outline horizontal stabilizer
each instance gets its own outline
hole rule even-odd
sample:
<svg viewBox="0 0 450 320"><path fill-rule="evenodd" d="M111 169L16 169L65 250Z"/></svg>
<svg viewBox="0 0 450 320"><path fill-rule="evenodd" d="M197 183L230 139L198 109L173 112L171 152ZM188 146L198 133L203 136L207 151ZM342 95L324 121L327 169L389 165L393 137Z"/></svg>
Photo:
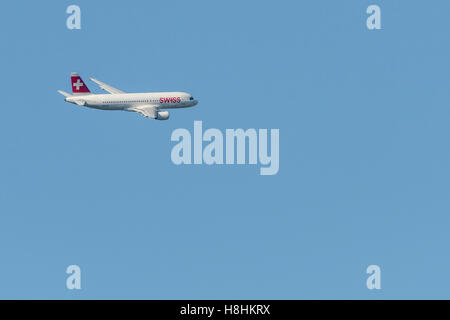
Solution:
<svg viewBox="0 0 450 320"><path fill-rule="evenodd" d="M66 92L59 90L57 92L66 97L71 97L72 95Z"/></svg>

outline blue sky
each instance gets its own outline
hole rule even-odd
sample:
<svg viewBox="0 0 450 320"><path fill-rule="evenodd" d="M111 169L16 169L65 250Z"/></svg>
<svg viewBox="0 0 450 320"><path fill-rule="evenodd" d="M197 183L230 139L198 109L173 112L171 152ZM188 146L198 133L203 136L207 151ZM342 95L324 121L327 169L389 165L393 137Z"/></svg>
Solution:
<svg viewBox="0 0 450 320"><path fill-rule="evenodd" d="M449 106L450 45L447 1L333 1L130 1L60 1L53 3L14 1L3 3L0 18L1 53L0 182L0 298L65 299L336 299L449 298L450 185ZM180 127L192 130L194 120L202 120L204 128L280 128L280 172L274 176L261 176L257 166L175 166L170 160L172 130ZM179 90L190 92L201 101L195 108L175 111L169 121L152 121L133 113L97 111L66 104L56 90L70 90L69 73L76 70L86 80L90 75L128 92ZM67 265L78 264L82 271L82 291L68 291L65 286ZM371 4L381 5L383 30L369 31L366 27L366 8ZM82 9L82 30L67 30L65 9L75 3ZM366 268L373 263L382 269L381 291L366 289ZM90 91L101 92L90 81Z"/></svg>

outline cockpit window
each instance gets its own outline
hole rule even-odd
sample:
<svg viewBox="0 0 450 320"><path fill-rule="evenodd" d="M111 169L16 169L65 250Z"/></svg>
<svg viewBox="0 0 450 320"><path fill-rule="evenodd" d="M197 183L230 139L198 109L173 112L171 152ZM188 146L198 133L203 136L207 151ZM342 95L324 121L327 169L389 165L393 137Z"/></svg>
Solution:
<svg viewBox="0 0 450 320"><path fill-rule="evenodd" d="M191 96L189 99L191 101L195 99Z"/></svg>

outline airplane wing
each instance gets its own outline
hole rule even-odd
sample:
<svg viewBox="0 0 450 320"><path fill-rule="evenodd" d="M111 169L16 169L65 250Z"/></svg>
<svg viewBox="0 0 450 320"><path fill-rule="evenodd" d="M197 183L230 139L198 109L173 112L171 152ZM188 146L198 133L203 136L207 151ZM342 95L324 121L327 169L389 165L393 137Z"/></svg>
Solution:
<svg viewBox="0 0 450 320"><path fill-rule="evenodd" d="M141 114L145 117L155 119L157 118L157 113L158 109L157 106L153 105L145 105L143 106L135 107L127 109L130 111L133 111Z"/></svg>
<svg viewBox="0 0 450 320"><path fill-rule="evenodd" d="M100 81L93 78L90 78L90 80L94 82L100 86L100 88L112 94L121 94L126 93L122 91L106 84Z"/></svg>

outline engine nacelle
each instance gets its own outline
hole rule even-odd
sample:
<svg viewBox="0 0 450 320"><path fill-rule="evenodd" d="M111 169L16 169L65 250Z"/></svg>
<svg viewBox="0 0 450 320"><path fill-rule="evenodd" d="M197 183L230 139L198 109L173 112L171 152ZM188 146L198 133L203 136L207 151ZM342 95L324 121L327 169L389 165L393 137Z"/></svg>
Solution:
<svg viewBox="0 0 450 320"><path fill-rule="evenodd" d="M156 120L168 120L170 115L171 114L167 111L158 111L156 115Z"/></svg>

